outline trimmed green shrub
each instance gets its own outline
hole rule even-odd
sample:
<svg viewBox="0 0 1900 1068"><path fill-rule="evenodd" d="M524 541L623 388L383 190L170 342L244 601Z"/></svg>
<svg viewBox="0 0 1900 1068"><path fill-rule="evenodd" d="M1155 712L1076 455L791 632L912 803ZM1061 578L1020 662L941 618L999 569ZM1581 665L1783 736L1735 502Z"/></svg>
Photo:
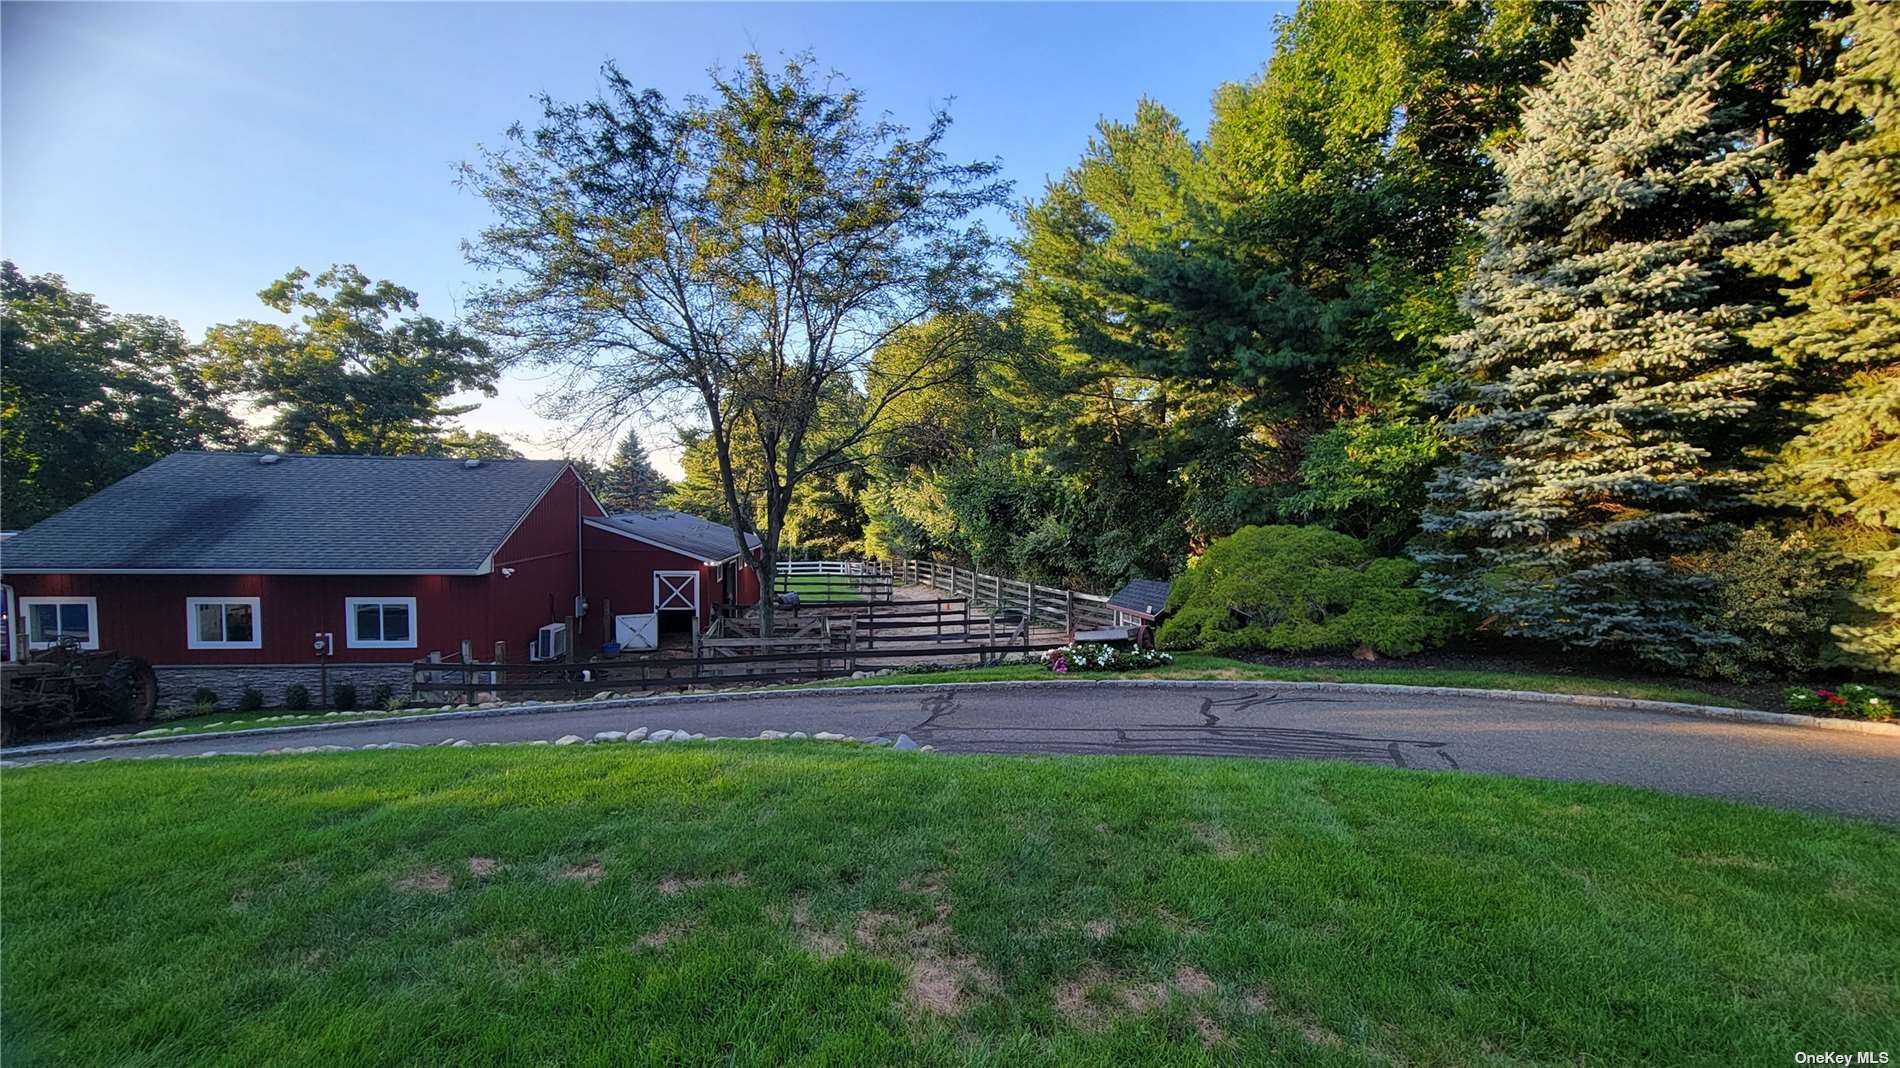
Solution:
<svg viewBox="0 0 1900 1068"><path fill-rule="evenodd" d="M258 690L252 687L246 687L242 692L237 705L238 712L254 712L263 708L265 704L264 695Z"/></svg>
<svg viewBox="0 0 1900 1068"><path fill-rule="evenodd" d="M1302 652L1347 651L1362 645L1388 656L1404 656L1444 640L1453 628L1454 616L1425 591L1412 586L1420 568L1409 560L1373 557L1355 538L1319 527L1248 526L1216 542L1175 581L1168 605L1172 615L1157 633L1157 645L1171 649L1202 648L1218 653L1253 651Z"/></svg>
<svg viewBox="0 0 1900 1068"><path fill-rule="evenodd" d="M220 702L216 691L208 687L199 687L193 691L191 702L194 707L203 711L215 710Z"/></svg>
<svg viewBox="0 0 1900 1068"><path fill-rule="evenodd" d="M1802 677L1825 665L1832 645L1829 630L1847 581L1840 564L1832 562L1812 538L1798 532L1785 537L1757 527L1742 534L1730 548L1703 559L1702 566L1715 581L1713 621L1737 640L1735 645L1710 649L1694 664L1699 673L1745 682L1772 677Z"/></svg>
<svg viewBox="0 0 1900 1068"><path fill-rule="evenodd" d="M349 683L338 683L332 690L332 703L335 709L341 711L348 711L357 708L357 694L355 686Z"/></svg>
<svg viewBox="0 0 1900 1068"><path fill-rule="evenodd" d="M311 705L311 698L307 687L301 684L292 684L286 688L284 707L289 710L298 711L309 709Z"/></svg>
<svg viewBox="0 0 1900 1068"><path fill-rule="evenodd" d="M382 684L377 686L373 692L370 707L381 709L388 709L398 704L393 687L388 684Z"/></svg>

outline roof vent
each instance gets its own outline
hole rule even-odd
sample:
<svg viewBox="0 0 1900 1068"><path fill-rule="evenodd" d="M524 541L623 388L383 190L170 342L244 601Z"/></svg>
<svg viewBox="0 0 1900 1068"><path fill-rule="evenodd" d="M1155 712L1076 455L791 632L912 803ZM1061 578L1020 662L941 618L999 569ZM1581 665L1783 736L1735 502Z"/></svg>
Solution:
<svg viewBox="0 0 1900 1068"><path fill-rule="evenodd" d="M478 458L470 458L464 460L462 466L467 469L473 469L481 467L484 462Z"/></svg>
<svg viewBox="0 0 1900 1068"><path fill-rule="evenodd" d="M276 453L267 453L259 456L256 462L261 465L269 465L277 463L282 457Z"/></svg>

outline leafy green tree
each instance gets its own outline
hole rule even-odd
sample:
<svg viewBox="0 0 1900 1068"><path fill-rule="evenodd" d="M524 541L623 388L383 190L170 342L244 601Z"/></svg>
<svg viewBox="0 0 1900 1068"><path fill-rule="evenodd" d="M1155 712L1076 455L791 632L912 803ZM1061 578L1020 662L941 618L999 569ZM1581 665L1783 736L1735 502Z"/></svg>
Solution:
<svg viewBox="0 0 1900 1068"><path fill-rule="evenodd" d="M1279 511L1287 518L1323 524L1366 541L1377 551L1398 551L1414 532L1425 503L1425 486L1447 452L1442 426L1430 421L1369 415L1340 421L1307 444L1300 467L1300 488L1280 501Z"/></svg>
<svg viewBox="0 0 1900 1068"><path fill-rule="evenodd" d="M786 515L784 530L785 544L805 558L856 559L866 554L864 531L866 519L863 503L867 474L863 467L855 462L835 467L802 482ZM658 505L734 526L720 471L716 449L710 435L689 426L680 435L683 480L669 484ZM735 443L733 471L739 505L748 516L756 517L762 482L755 445L742 433Z"/></svg>
<svg viewBox="0 0 1900 1068"><path fill-rule="evenodd" d="M1526 101L1520 141L1499 153L1504 192L1481 220L1485 246L1465 296L1473 326L1447 340L1452 381L1442 393L1460 419L1448 429L1461 456L1434 480L1424 521L1426 584L1449 600L1490 618L1505 631L1574 645L1622 649L1663 664L1682 665L1736 640L1708 618L1713 584L1690 560L1733 534L1722 520L1739 506L1750 479L1738 466L1761 398L1775 382L1775 369L1734 335L1761 316L1759 284L1722 258L1752 230L1734 192L1755 161L1716 113L1717 67L1708 53L1688 50L1636 0L1599 3L1574 51Z"/></svg>
<svg viewBox="0 0 1900 1068"><path fill-rule="evenodd" d="M653 465L643 445L634 431L629 430L617 445L609 462L599 473L599 482L591 484L599 501L610 513L655 510L672 487Z"/></svg>
<svg viewBox="0 0 1900 1068"><path fill-rule="evenodd" d="M1689 46L1711 49L1721 64L1717 106L1733 115L1737 126L1748 131L1751 141L1769 147L1761 176L1787 177L1807 169L1816 153L1835 145L1854 128L1855 117L1832 109L1789 107L1789 97L1830 78L1843 47L1839 18L1852 6L1842 0L1807 0L1798 4L1775 0L1700 0L1683 4L1686 16L1681 37Z"/></svg>
<svg viewBox="0 0 1900 1068"><path fill-rule="evenodd" d="M576 106L545 99L538 128L511 130L509 145L464 168L464 181L488 201L497 218L470 249L473 263L507 275L479 292L473 304L483 328L504 342L511 358L559 369L572 386L547 400L576 421L607 422L662 404L692 415L711 441L727 506L738 525L737 549L761 574L773 571L800 484L844 468L893 400L960 371L952 346L903 377L868 377L874 353L894 333L921 322L988 306L995 297L990 241L972 213L1003 203L1007 190L991 163L950 163L941 150L949 119L940 112L918 137L891 119L866 116L860 94L799 56L774 72L755 54L732 73L713 72L712 96L670 106L658 92L637 90L610 64L599 97ZM744 440L756 447L757 510L742 506L737 447ZM835 402L847 386L864 397L856 408Z"/></svg>
<svg viewBox="0 0 1900 1068"><path fill-rule="evenodd" d="M1023 361L1003 387L1023 406L1015 427L1022 446L1041 450L1035 464L1014 470L1025 477L1034 470L1072 479L1094 513L1088 526L1116 549L1102 560L1082 544L1067 570L1107 580L1132 572L1165 574L1180 563L1193 533L1220 533L1263 511L1257 487L1276 478L1272 435L1257 432L1264 393L1180 370L1210 346L1219 346L1219 323L1184 306L1169 280L1188 268L1180 250L1205 238L1209 226L1193 188L1205 174L1179 120L1152 101L1142 101L1132 124L1103 121L1082 160L1022 212L1021 268L1017 305L1024 350L1040 358ZM1041 568L1051 567L1048 527L1042 530ZM1181 517L1166 527L1152 522L1157 513ZM992 466L983 483L991 486L1006 469Z"/></svg>
<svg viewBox="0 0 1900 1068"><path fill-rule="evenodd" d="M115 315L89 295L71 290L59 275L26 276L11 262L0 262L0 294L4 299L4 315L0 317L0 503L7 528L27 527L176 450L240 445L244 432L200 378L197 356L176 323L149 315Z"/></svg>
<svg viewBox="0 0 1900 1068"><path fill-rule="evenodd" d="M493 396L497 365L484 342L432 317L404 314L418 310L416 293L388 281L373 282L352 265L338 265L314 277L299 267L258 294L263 303L280 314L302 313L296 323L288 325L247 320L214 327L206 334L206 380L272 417L269 430L276 444L287 450L343 454L430 454L442 451L453 429L448 420L475 407L449 405L454 394L470 390Z"/></svg>
<svg viewBox="0 0 1900 1068"><path fill-rule="evenodd" d="M1851 41L1832 78L1796 91L1787 103L1792 113L1848 116L1858 124L1840 147L1819 153L1810 170L1771 185L1771 210L1780 232L1737 253L1737 259L1789 281L1787 313L1755 326L1748 338L1774 351L1811 393L1798 407L1805 427L1778 453L1768 471L1764 499L1821 517L1829 524L1829 539L1863 576L1852 594L1854 611L1833 629L1840 648L1860 663L1886 672L1900 672L1900 164L1900 7L1865 3L1831 27Z"/></svg>
<svg viewBox="0 0 1900 1068"><path fill-rule="evenodd" d="M1028 325L1048 339L1060 385L1034 395L1044 419L1028 424L1055 464L1121 505L1103 518L1113 528L1146 542L1157 511L1181 516L1173 563L1188 545L1279 514L1348 521L1346 512L1319 507L1335 487L1309 481L1340 455L1330 425L1344 419L1372 439L1430 432L1414 394L1434 373L1436 337L1463 327L1453 298L1464 277L1472 218L1497 185L1487 149L1516 122L1516 104L1547 62L1566 54L1582 8L1514 1L1433 5L1342 0L1304 4L1284 23L1273 59L1257 79L1220 88L1206 142L1194 143L1176 118L1149 101L1139 105L1133 123L1102 123L1084 158L1023 213L1021 310ZM1411 515L1378 536L1396 542L1411 533ZM1307 466L1309 442L1333 453Z"/></svg>
<svg viewBox="0 0 1900 1068"><path fill-rule="evenodd" d="M522 459L524 455L502 436L488 431L473 431L458 427L450 427L430 445L427 454L479 459Z"/></svg>
<svg viewBox="0 0 1900 1068"><path fill-rule="evenodd" d="M709 434L697 428L686 427L680 433L682 479L672 485L662 504L666 508L698 516L720 524L738 526L731 501L735 498L740 514L753 515L759 492L756 472L741 461L732 467L736 493L728 497L715 446ZM749 450L739 449L736 454L742 459L750 456Z"/></svg>
<svg viewBox="0 0 1900 1068"><path fill-rule="evenodd" d="M853 464L805 481L788 512L785 529L787 542L807 558L826 559L866 559L865 530L867 519L864 498L868 476L864 467Z"/></svg>

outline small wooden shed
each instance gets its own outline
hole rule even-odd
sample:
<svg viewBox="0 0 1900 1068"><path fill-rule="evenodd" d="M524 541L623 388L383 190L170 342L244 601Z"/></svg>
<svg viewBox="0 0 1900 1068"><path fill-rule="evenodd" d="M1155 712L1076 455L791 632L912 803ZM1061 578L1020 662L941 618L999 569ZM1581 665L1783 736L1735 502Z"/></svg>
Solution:
<svg viewBox="0 0 1900 1068"><path fill-rule="evenodd" d="M1166 580L1134 579L1109 598L1108 604L1115 611L1117 625L1124 626L1146 625L1152 627L1164 612L1172 585Z"/></svg>

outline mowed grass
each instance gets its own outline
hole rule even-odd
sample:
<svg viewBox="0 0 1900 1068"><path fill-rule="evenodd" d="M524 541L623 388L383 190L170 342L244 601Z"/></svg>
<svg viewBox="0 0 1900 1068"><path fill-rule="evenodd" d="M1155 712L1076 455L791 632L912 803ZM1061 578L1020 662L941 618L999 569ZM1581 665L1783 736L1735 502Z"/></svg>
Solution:
<svg viewBox="0 0 1900 1068"><path fill-rule="evenodd" d="M1900 1047L1900 837L1872 826L1621 789L1299 762L945 756L779 742L707 745L439 750L39 767L2 773L0 1057L6 1064L1251 1064L1788 1063L1794 1050Z"/></svg>
<svg viewBox="0 0 1900 1068"><path fill-rule="evenodd" d="M835 575L816 576L808 575L780 576L775 587L778 592L798 592L802 604L820 604L834 602L857 602L867 599L861 588L854 584L851 576Z"/></svg>
<svg viewBox="0 0 1900 1068"><path fill-rule="evenodd" d="M1623 697L1718 706L1733 704L1733 700L1691 687L1647 684L1622 680L1547 674L1393 667L1344 670L1311 669L1264 666L1207 654L1179 653L1168 667L1112 673L1071 673L1059 675L1038 664L1017 664L934 672L906 673L876 678L800 684L804 686L847 686L1004 681L1065 681L1134 678L1333 682L1508 690Z"/></svg>
<svg viewBox="0 0 1900 1068"><path fill-rule="evenodd" d="M157 728L170 728L182 735L221 730L274 728L310 725L316 723L356 722L440 711L436 706L425 708L405 708L392 711L381 709L361 709L337 713L326 710L296 712L274 709L248 713L228 712L196 713L155 720L149 723L115 725L116 732L130 733ZM293 716L291 719L266 719L277 716Z"/></svg>

